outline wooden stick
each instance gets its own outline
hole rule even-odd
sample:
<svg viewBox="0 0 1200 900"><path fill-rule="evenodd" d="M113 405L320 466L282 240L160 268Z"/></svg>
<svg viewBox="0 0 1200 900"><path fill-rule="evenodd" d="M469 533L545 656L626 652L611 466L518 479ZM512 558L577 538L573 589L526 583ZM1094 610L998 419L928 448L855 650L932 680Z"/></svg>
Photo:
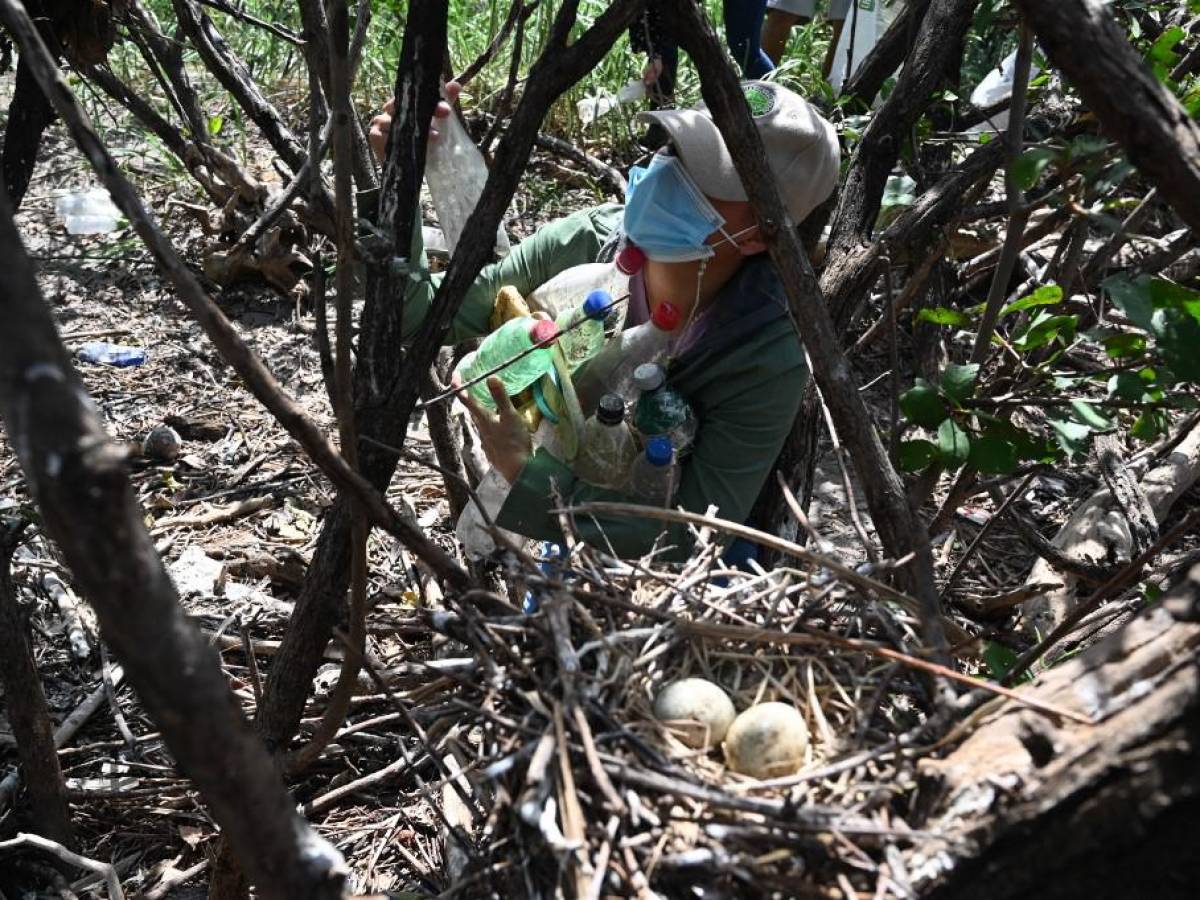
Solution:
<svg viewBox="0 0 1200 900"><path fill-rule="evenodd" d="M26 846L30 846L51 854L61 861L100 875L104 878L108 891L110 900L124 900L124 896L116 870L112 865L87 858L71 851L60 844L37 835L18 833L17 837L6 841L0 841L0 851L17 849Z"/></svg>

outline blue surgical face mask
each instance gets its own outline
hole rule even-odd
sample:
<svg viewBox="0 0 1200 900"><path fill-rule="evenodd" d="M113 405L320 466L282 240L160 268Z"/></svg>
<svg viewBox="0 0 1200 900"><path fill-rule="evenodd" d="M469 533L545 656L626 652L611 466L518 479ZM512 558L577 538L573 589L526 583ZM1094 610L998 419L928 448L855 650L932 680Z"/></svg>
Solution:
<svg viewBox="0 0 1200 900"><path fill-rule="evenodd" d="M649 259L670 262L705 259L714 255L714 248L704 242L714 231L721 230L725 221L695 184L677 158L660 153L653 157L648 167L632 167L629 174L623 225L624 231L630 241L644 251Z"/></svg>

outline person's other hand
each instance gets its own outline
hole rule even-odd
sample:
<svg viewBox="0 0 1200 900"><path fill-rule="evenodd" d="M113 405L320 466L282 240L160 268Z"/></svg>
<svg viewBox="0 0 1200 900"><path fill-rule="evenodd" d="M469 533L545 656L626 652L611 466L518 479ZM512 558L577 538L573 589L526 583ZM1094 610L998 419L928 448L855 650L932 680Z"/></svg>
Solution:
<svg viewBox="0 0 1200 900"><path fill-rule="evenodd" d="M642 76L643 82L648 86L652 86L658 82L663 72L663 61L661 57L650 57L643 69Z"/></svg>
<svg viewBox="0 0 1200 900"><path fill-rule="evenodd" d="M382 112L371 119L368 141L378 160L383 162L395 112L394 98L387 101ZM439 136L439 122L448 118L452 111L452 105L461 94L461 86L457 81L446 82L445 89L446 100L438 100L429 132L429 141L437 140Z"/></svg>
<svg viewBox="0 0 1200 900"><path fill-rule="evenodd" d="M498 410L494 413L482 406L467 391L459 390L458 396L470 413L480 434L482 448L492 466L511 484L517 479L532 453L532 439L499 378L493 376L487 379L487 385ZM456 372L452 380L452 386L459 387L461 382Z"/></svg>

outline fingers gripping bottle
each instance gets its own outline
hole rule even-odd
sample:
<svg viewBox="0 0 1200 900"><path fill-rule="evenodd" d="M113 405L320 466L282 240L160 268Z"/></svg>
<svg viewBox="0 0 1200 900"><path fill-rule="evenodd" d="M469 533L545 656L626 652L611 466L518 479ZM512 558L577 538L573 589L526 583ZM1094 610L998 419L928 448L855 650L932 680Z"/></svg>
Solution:
<svg viewBox="0 0 1200 900"><path fill-rule="evenodd" d="M634 397L634 372L639 365L664 361L681 322L681 315L677 306L665 301L654 309L648 322L625 330L607 342L603 349L581 370L574 384L582 409L586 412L595 408L601 395L605 393L614 393L624 399Z"/></svg>
<svg viewBox="0 0 1200 900"><path fill-rule="evenodd" d="M631 465L638 451L631 432L624 420L624 403L618 395L606 394L601 398L596 414L586 423L575 463L575 472L578 477L596 486L612 488L620 488L626 483Z"/></svg>
<svg viewBox="0 0 1200 900"><path fill-rule="evenodd" d="M635 430L647 441L657 436L668 436L677 455L682 455L689 450L694 440L697 427L696 419L690 404L681 394L666 385L666 376L662 367L652 362L637 367L634 372L634 381L639 393L632 420Z"/></svg>
<svg viewBox="0 0 1200 900"><path fill-rule="evenodd" d="M668 506L674 493L677 469L674 463L674 454L671 439L661 436L652 438L648 441L644 452L635 459L630 474L630 488L632 493L646 504L661 507Z"/></svg>
<svg viewBox="0 0 1200 900"><path fill-rule="evenodd" d="M462 383L467 384L485 373L502 366L494 375L500 378L509 397L519 393L547 372L553 365L551 345L558 335L558 328L553 322L525 317L520 317L508 321L486 337L478 349L466 355L454 369ZM495 410L496 406L485 378L467 388L469 394L484 407ZM538 345L543 345L520 357L516 357Z"/></svg>
<svg viewBox="0 0 1200 900"><path fill-rule="evenodd" d="M607 291L617 302L629 294L629 279L642 269L646 255L637 247L629 246L621 250L612 263L589 263L566 269L528 295L526 299L533 309L543 311L556 319L566 310L573 308L592 291L598 290Z"/></svg>
<svg viewBox="0 0 1200 900"><path fill-rule="evenodd" d="M605 343L604 320L612 303L612 295L608 292L600 289L591 291L580 306L565 311L557 317L556 322L560 332L558 346L562 351L571 372L598 353Z"/></svg>
<svg viewBox="0 0 1200 900"><path fill-rule="evenodd" d="M437 120L438 138L429 143L424 176L450 253L454 251L470 214L478 203L486 183L488 172L484 158L465 130L456 112L452 109L448 118ZM496 233L495 253L502 257L508 254L510 245L502 223Z"/></svg>

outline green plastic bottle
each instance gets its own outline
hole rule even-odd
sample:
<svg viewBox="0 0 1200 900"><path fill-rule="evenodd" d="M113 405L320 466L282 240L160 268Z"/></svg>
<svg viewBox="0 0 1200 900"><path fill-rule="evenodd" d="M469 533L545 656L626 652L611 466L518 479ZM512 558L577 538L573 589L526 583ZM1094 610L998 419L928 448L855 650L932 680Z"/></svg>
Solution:
<svg viewBox="0 0 1200 900"><path fill-rule="evenodd" d="M487 336L478 349L464 357L454 370L463 385L511 360L514 361L494 373L503 383L506 392L510 397L521 392L549 370L553 364L551 343L558 337L558 326L552 321L522 317L507 321L498 329ZM488 409L496 408L487 384L488 379L483 379L466 389L473 398ZM522 353L539 344L545 345L516 360Z"/></svg>
<svg viewBox="0 0 1200 900"><path fill-rule="evenodd" d="M634 382L640 393L634 410L633 425L646 442L657 436L669 437L676 453L681 456L690 449L695 437L697 422L690 404L681 394L666 385L665 373L660 365L648 363L637 367L634 372Z"/></svg>

